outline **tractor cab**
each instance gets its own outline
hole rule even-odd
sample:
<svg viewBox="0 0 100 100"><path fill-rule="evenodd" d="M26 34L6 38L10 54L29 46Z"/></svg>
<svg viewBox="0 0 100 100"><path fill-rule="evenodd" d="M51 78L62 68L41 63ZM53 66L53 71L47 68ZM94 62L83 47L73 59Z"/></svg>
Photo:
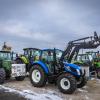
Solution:
<svg viewBox="0 0 100 100"><path fill-rule="evenodd" d="M7 51L0 51L0 68L2 68L2 67L8 71L11 69L11 52Z"/></svg>
<svg viewBox="0 0 100 100"><path fill-rule="evenodd" d="M28 73L31 67L31 63L32 63L37 60L39 60L40 50L41 49L35 48L24 48L23 51L24 49L24 54L20 56L19 55L16 59L16 63L19 64L25 64L26 66L26 70Z"/></svg>
<svg viewBox="0 0 100 100"><path fill-rule="evenodd" d="M99 51L95 52L87 52L85 53L91 55L94 62L100 62L100 55Z"/></svg>
<svg viewBox="0 0 100 100"><path fill-rule="evenodd" d="M90 63L93 59L91 54L78 54L76 58L74 59L74 63L80 64L83 65L89 65Z"/></svg>
<svg viewBox="0 0 100 100"><path fill-rule="evenodd" d="M0 51L0 60L11 60L11 52L7 51Z"/></svg>
<svg viewBox="0 0 100 100"><path fill-rule="evenodd" d="M40 49L34 48L25 48L23 49L24 51L24 55L26 58L30 60L30 59L37 60L39 56L40 52Z"/></svg>
<svg viewBox="0 0 100 100"><path fill-rule="evenodd" d="M56 49L45 49L41 51L41 53L40 60L48 66L49 72L50 74L54 74L57 73L58 68L57 64L63 52L62 50Z"/></svg>

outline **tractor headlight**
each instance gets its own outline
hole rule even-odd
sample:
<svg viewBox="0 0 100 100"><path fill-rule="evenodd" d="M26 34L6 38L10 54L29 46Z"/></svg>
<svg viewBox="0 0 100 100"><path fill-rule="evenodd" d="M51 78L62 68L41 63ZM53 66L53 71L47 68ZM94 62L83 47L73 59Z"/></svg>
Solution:
<svg viewBox="0 0 100 100"><path fill-rule="evenodd" d="M81 75L81 74L79 69L75 69L77 70L77 74L80 75Z"/></svg>

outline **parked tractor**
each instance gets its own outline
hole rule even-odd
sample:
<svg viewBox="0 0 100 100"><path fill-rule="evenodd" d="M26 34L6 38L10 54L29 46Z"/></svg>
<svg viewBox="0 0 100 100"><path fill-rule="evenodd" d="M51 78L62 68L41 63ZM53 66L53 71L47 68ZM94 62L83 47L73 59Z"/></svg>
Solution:
<svg viewBox="0 0 100 100"><path fill-rule="evenodd" d="M91 56L92 59L89 61L91 61L90 72L91 72L95 71L97 75L97 78L100 78L100 55L99 51L97 52L86 52L86 54Z"/></svg>
<svg viewBox="0 0 100 100"><path fill-rule="evenodd" d="M97 77L100 78L100 58L95 54L98 52L88 52L84 54L78 54L77 58L74 60L75 63L80 65L89 66L89 74L92 75L97 74Z"/></svg>
<svg viewBox="0 0 100 100"><path fill-rule="evenodd" d="M16 80L20 81L24 80L25 76L25 65L13 64L13 52L8 51L4 50L6 51L0 51L0 84L4 83L5 79L9 79L11 77L15 78Z"/></svg>
<svg viewBox="0 0 100 100"><path fill-rule="evenodd" d="M25 64L26 66L26 72L29 72L31 67L31 63L34 61L38 60L39 58L39 56L38 56L40 52L40 49L36 48L25 48L23 49L24 53L23 55L17 57L16 60L17 64Z"/></svg>
<svg viewBox="0 0 100 100"><path fill-rule="evenodd" d="M86 84L85 73L85 72L83 73L80 67L74 64L71 64L64 61L63 64L64 65L60 65L63 63L59 62L60 58L62 55L63 51L62 51L58 49L44 49L46 50L41 50L40 59L38 61L34 62L33 61L32 67L30 73L30 79L32 84L36 87L40 87L45 86L47 81L49 82L47 83L53 83L57 84L58 87L61 92L70 94L74 92L75 91L77 87L82 87ZM77 82L80 78L84 78L84 80L81 84L77 84Z"/></svg>
<svg viewBox="0 0 100 100"><path fill-rule="evenodd" d="M100 39L97 34L94 34L94 36L84 38L69 42L67 48L62 52L61 50L57 49L49 49L41 50L40 53L39 60L32 63L32 66L30 72L30 79L33 86L37 87L41 87L45 86L47 81L50 83L56 83L60 91L64 93L71 94L75 91L77 87L80 88L86 85L87 81L85 75L85 70L83 71L80 66L73 64L69 63L73 57L74 54L79 51L79 48L86 48L90 46L94 47L96 48L99 44L100 46ZM88 39L89 38L92 40L88 41L80 42L78 41L83 40ZM74 46L74 50L73 48Z"/></svg>

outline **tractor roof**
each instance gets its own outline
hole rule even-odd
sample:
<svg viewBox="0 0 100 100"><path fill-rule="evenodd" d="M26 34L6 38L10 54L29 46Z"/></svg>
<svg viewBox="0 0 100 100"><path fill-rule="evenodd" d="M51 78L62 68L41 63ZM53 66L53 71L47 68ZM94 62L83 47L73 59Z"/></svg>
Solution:
<svg viewBox="0 0 100 100"><path fill-rule="evenodd" d="M41 49L35 48L25 48L22 50L39 50Z"/></svg>
<svg viewBox="0 0 100 100"><path fill-rule="evenodd" d="M42 49L42 51L53 51L54 49L46 49ZM56 49L54 50L59 50L61 51L63 50L57 49Z"/></svg>

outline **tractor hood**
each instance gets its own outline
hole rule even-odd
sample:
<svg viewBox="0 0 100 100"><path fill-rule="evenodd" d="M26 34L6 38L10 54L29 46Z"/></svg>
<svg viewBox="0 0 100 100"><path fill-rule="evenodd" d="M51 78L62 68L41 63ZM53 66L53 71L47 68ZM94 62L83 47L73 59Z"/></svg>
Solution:
<svg viewBox="0 0 100 100"><path fill-rule="evenodd" d="M63 61L64 65L64 66L68 66L72 67L76 69L79 69L80 71L81 67L75 64L64 62Z"/></svg>
<svg viewBox="0 0 100 100"><path fill-rule="evenodd" d="M64 65L65 71L68 72L77 77L80 77L85 75L85 70L83 73L81 67L75 64L64 62L63 61Z"/></svg>

